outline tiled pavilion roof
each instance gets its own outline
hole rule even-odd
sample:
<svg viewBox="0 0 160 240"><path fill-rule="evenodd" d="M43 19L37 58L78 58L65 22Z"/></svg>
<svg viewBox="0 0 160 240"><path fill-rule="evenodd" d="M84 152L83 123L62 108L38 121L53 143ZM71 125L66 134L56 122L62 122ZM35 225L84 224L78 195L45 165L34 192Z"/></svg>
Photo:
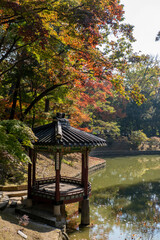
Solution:
<svg viewBox="0 0 160 240"><path fill-rule="evenodd" d="M106 141L103 139L91 134L85 132L70 126L69 121L62 116L64 115L59 114L53 121L52 123L41 126L33 129L33 131L38 139L38 141L34 144L37 145L46 145L53 146L60 145L64 147L82 147L84 146L89 147L102 146L106 146Z"/></svg>

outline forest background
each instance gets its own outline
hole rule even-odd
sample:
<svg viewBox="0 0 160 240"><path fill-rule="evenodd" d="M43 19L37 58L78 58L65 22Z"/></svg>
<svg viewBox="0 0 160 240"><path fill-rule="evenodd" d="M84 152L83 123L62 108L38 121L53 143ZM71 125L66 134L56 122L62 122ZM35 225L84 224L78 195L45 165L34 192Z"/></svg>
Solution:
<svg viewBox="0 0 160 240"><path fill-rule="evenodd" d="M36 140L31 128L51 122L57 112L65 113L70 120L71 125L105 138L110 146L115 141L124 139L131 143L132 149L137 148L142 142L151 138L159 142L160 128L160 108L159 87L160 68L159 59L148 55L133 52L132 44L135 40L133 34L133 26L124 22L124 15L123 6L119 0L67 0L1 0L0 5L0 118L0 142L1 164L8 171L8 166L16 167L23 162L28 163L29 159L23 147L32 147L32 140ZM157 32L156 40L160 40ZM21 135L21 142L18 141Z"/></svg>

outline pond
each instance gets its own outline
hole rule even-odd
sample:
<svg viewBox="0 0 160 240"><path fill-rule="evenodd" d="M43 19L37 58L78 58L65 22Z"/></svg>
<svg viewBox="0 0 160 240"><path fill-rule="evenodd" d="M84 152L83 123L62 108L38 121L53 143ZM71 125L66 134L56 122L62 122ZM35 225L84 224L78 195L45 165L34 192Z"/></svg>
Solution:
<svg viewBox="0 0 160 240"><path fill-rule="evenodd" d="M92 185L92 195L90 198L90 209L91 227L77 228L78 229L69 234L70 239L78 240L82 239L93 240L134 240L160 240L160 156L154 155L150 156L119 157L106 159L106 168L90 176L90 181Z"/></svg>

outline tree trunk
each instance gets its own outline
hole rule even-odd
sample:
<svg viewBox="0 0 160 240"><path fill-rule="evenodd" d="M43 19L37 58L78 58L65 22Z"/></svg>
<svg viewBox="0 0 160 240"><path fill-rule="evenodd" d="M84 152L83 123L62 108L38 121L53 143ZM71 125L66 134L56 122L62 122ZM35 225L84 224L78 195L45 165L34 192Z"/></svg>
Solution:
<svg viewBox="0 0 160 240"><path fill-rule="evenodd" d="M49 99L45 99L45 112L48 112L49 110Z"/></svg>
<svg viewBox="0 0 160 240"><path fill-rule="evenodd" d="M10 114L10 119L9 117L10 120L14 119L16 110L17 98L19 90L21 77L20 76L18 73L17 81L16 82L14 91L13 96L12 106Z"/></svg>

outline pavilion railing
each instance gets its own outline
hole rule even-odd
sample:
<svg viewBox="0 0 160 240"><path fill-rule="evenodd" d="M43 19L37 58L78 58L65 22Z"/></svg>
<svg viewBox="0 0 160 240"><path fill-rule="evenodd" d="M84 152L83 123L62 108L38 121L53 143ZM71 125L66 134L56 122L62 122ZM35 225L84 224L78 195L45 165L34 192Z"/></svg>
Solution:
<svg viewBox="0 0 160 240"><path fill-rule="evenodd" d="M64 201L65 199L66 201L69 200L76 199L84 196L84 189L80 179L76 178L68 177L64 177L62 176L60 180L60 183L70 183L80 185L78 186L82 187L81 189L65 192L60 192L60 200ZM46 184L56 183L56 178L54 177L51 178L45 178L36 180L34 186L32 186L32 195L34 196L38 196L46 199L50 199L54 200L55 198L55 191L51 192L48 191L44 189L39 189L41 185L42 186ZM91 185L92 184L88 183L88 194L92 193L91 192Z"/></svg>

